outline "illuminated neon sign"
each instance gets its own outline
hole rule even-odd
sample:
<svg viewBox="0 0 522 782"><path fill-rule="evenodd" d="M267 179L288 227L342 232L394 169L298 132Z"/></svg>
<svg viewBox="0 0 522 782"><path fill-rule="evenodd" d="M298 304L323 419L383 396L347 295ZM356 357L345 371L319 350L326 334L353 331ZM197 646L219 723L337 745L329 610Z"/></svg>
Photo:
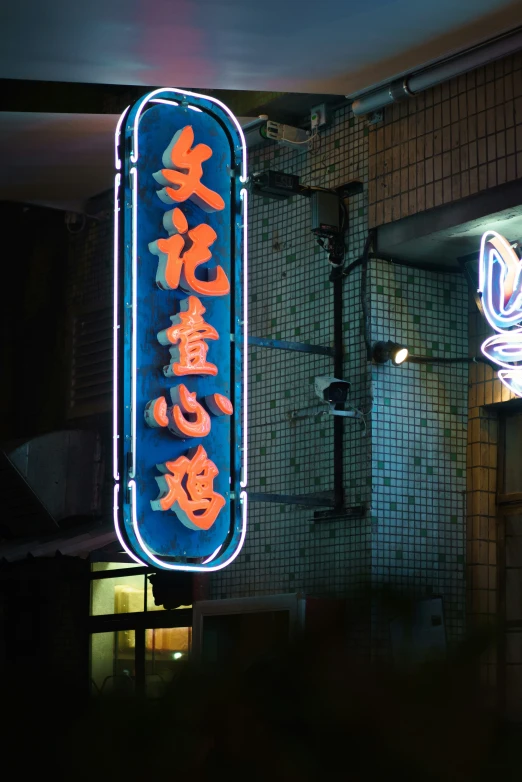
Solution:
<svg viewBox="0 0 522 782"><path fill-rule="evenodd" d="M484 314L489 323L497 333L484 341L481 348L484 355L499 367L498 376L502 383L514 394L522 397L522 366L518 366L522 359L522 263L512 245L503 237L495 231L488 231L482 235L479 262L479 291L481 295Z"/></svg>
<svg viewBox="0 0 522 782"><path fill-rule="evenodd" d="M120 543L134 561L167 569L201 572L223 569L239 555L246 533L247 396L246 229L247 224L246 145L239 123L221 101L177 89L159 89L147 94L122 115L116 131L114 278L114 523Z"/></svg>

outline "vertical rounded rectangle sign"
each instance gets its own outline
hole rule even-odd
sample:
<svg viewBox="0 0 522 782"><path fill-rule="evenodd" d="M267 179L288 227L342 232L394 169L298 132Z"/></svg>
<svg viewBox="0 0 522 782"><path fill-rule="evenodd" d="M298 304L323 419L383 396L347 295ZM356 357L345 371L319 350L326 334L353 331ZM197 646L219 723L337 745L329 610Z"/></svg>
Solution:
<svg viewBox="0 0 522 782"><path fill-rule="evenodd" d="M224 105L213 98L175 89L157 89L142 98L122 115L116 133L114 305L114 522L121 545L135 561L166 569L205 572L226 567L239 554L246 532L247 299L246 226L247 222L246 145L239 123Z"/></svg>

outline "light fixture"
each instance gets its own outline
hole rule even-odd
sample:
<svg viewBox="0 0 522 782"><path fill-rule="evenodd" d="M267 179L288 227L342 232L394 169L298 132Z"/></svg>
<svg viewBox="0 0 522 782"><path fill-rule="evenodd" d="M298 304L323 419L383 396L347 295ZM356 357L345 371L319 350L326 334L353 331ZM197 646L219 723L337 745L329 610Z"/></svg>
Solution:
<svg viewBox="0 0 522 782"><path fill-rule="evenodd" d="M374 344L372 352L372 358L375 363L381 364L391 360L396 365L402 364L408 357L408 349L404 346L390 340L386 342L381 341Z"/></svg>

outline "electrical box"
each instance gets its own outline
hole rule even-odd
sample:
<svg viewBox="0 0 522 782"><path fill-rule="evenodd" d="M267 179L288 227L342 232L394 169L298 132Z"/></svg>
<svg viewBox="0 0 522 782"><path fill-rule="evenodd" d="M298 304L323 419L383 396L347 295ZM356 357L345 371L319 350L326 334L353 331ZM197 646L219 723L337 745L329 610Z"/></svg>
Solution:
<svg viewBox="0 0 522 782"><path fill-rule="evenodd" d="M310 198L311 204L311 230L315 235L329 237L338 235L341 231L340 220L340 203L339 196L335 193L320 190L312 191Z"/></svg>
<svg viewBox="0 0 522 782"><path fill-rule="evenodd" d="M285 173L271 170L267 170L261 172L255 173L251 176L253 193L281 200L288 198L300 193L299 177L295 175Z"/></svg>
<svg viewBox="0 0 522 782"><path fill-rule="evenodd" d="M311 128L312 132L316 131L327 126L328 122L327 110L326 109L326 105L327 104L323 103L318 105L311 109Z"/></svg>

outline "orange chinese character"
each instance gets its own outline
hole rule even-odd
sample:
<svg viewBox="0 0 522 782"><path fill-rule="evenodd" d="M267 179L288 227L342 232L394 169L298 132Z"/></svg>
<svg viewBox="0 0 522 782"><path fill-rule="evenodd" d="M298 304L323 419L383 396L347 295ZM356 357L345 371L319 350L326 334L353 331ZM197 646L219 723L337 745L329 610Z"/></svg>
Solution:
<svg viewBox="0 0 522 782"><path fill-rule="evenodd" d="M157 193L159 197L164 203L179 203L190 199L206 212L220 211L226 206L222 197L202 184L201 179L203 175L202 163L212 156L212 150L207 144L198 144L191 150L194 140L194 133L191 126L186 126L175 134L171 142L162 156L162 161L165 168L153 175L158 183L167 187Z"/></svg>
<svg viewBox="0 0 522 782"><path fill-rule="evenodd" d="M214 524L220 511L226 503L225 498L213 490L213 480L219 473L216 466L207 456L205 449L201 445L194 451L189 451L188 456L181 456L175 461L170 461L157 466L164 474L156 478L160 491L160 496L151 502L152 509L165 511L170 509L177 503L176 514L182 523L189 528L197 530L207 530Z"/></svg>
<svg viewBox="0 0 522 782"><path fill-rule="evenodd" d="M178 345L169 349L174 362L164 368L164 375L169 376L200 375L217 375L217 366L206 361L208 350L207 340L218 340L219 336L215 328L204 322L203 315L206 310L199 299L194 296L190 296L182 302L182 308L179 314L180 322L158 333L158 340L163 345ZM174 323L176 316L172 316L170 320Z"/></svg>
<svg viewBox="0 0 522 782"><path fill-rule="evenodd" d="M170 432L182 439L189 437L204 437L209 434L211 427L211 420L207 411L197 400L195 392L190 393L185 385L181 384L170 391L173 404L172 408L167 408L167 403L164 396L151 400L146 406L144 415L146 423L152 428L168 428ZM221 394L215 393L204 398L206 408L216 416L233 415L233 406L229 399Z"/></svg>
<svg viewBox="0 0 522 782"><path fill-rule="evenodd" d="M150 253L157 255L159 260L156 278L157 286L165 290L174 290L179 287L188 292L194 292L204 296L222 296L230 293L230 284L227 276L221 265L207 271L207 280L199 280L195 274L197 267L213 258L209 246L218 238L213 228L204 222L189 231L186 218L178 207L165 214L163 221L165 226L171 235L166 239L159 239L149 244ZM188 233L188 240L182 235Z"/></svg>

